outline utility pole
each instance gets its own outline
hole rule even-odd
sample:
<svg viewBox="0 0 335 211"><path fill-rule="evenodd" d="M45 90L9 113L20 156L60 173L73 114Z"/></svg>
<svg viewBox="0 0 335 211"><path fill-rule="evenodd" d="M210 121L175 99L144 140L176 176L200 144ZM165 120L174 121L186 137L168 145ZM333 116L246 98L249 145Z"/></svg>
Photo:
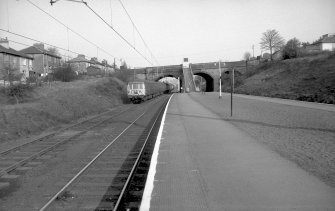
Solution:
<svg viewBox="0 0 335 211"><path fill-rule="evenodd" d="M253 53L253 59L254 57L254 45L252 45Z"/></svg>

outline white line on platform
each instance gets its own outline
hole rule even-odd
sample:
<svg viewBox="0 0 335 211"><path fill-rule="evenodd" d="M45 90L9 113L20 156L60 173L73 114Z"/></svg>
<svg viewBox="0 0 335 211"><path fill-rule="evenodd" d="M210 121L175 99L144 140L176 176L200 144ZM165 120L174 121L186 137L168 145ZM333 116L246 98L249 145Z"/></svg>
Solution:
<svg viewBox="0 0 335 211"><path fill-rule="evenodd" d="M164 112L159 130L156 141L152 157L151 158L150 166L143 195L140 208L140 211L149 211L150 207L150 204L152 193L154 186L154 176L155 178L157 164L158 158L159 149L162 137L166 114L168 106L173 95L172 95L169 100L166 107Z"/></svg>

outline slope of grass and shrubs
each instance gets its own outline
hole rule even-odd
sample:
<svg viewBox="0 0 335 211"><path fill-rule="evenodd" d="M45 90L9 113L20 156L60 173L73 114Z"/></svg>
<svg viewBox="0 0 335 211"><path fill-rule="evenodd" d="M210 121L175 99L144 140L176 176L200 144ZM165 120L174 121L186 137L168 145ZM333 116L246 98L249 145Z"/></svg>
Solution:
<svg viewBox="0 0 335 211"><path fill-rule="evenodd" d="M335 104L335 53L331 52L323 52L298 58L264 63L249 69L244 75L236 76L235 92L243 94L281 98L322 103ZM230 83L229 76L225 76L224 80L224 91L230 91Z"/></svg>
<svg viewBox="0 0 335 211"><path fill-rule="evenodd" d="M60 127L61 125L73 122L90 115L94 115L128 102L126 94L126 82L120 73L107 77L80 77L81 79L75 80L76 75L65 73L71 76L71 82L65 82L57 80L47 82L23 84L21 83L14 84L6 88L0 87L0 144L8 141L41 133L43 131ZM59 78L64 78L62 74Z"/></svg>

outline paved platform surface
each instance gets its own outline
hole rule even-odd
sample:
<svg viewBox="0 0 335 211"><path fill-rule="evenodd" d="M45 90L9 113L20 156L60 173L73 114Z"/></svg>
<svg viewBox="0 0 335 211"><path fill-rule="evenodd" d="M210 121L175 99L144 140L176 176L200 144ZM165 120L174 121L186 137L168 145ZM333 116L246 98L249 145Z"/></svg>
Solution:
<svg viewBox="0 0 335 211"><path fill-rule="evenodd" d="M174 210L178 211L187 210L285 210L335 210L335 189L325 184L315 177L300 168L295 164L285 159L261 144L229 123L223 120L190 98L189 94L175 94L171 100L167 112L160 145L159 146L157 164L150 167L154 169L153 181L147 181L146 194L149 186L154 186L151 192L143 198L141 210L161 211Z"/></svg>

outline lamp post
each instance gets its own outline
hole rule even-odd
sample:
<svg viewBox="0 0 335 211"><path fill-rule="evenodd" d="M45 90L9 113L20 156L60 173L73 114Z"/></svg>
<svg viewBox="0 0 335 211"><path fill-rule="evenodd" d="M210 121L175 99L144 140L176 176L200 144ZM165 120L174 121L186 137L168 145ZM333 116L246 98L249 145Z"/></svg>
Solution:
<svg viewBox="0 0 335 211"><path fill-rule="evenodd" d="M220 74L219 85L219 98L222 98L221 87L222 82L221 81L221 75L222 77L221 68L221 60L219 60L219 70Z"/></svg>
<svg viewBox="0 0 335 211"><path fill-rule="evenodd" d="M236 68L233 68L231 74L231 117L233 114L233 99L234 85L234 69Z"/></svg>

